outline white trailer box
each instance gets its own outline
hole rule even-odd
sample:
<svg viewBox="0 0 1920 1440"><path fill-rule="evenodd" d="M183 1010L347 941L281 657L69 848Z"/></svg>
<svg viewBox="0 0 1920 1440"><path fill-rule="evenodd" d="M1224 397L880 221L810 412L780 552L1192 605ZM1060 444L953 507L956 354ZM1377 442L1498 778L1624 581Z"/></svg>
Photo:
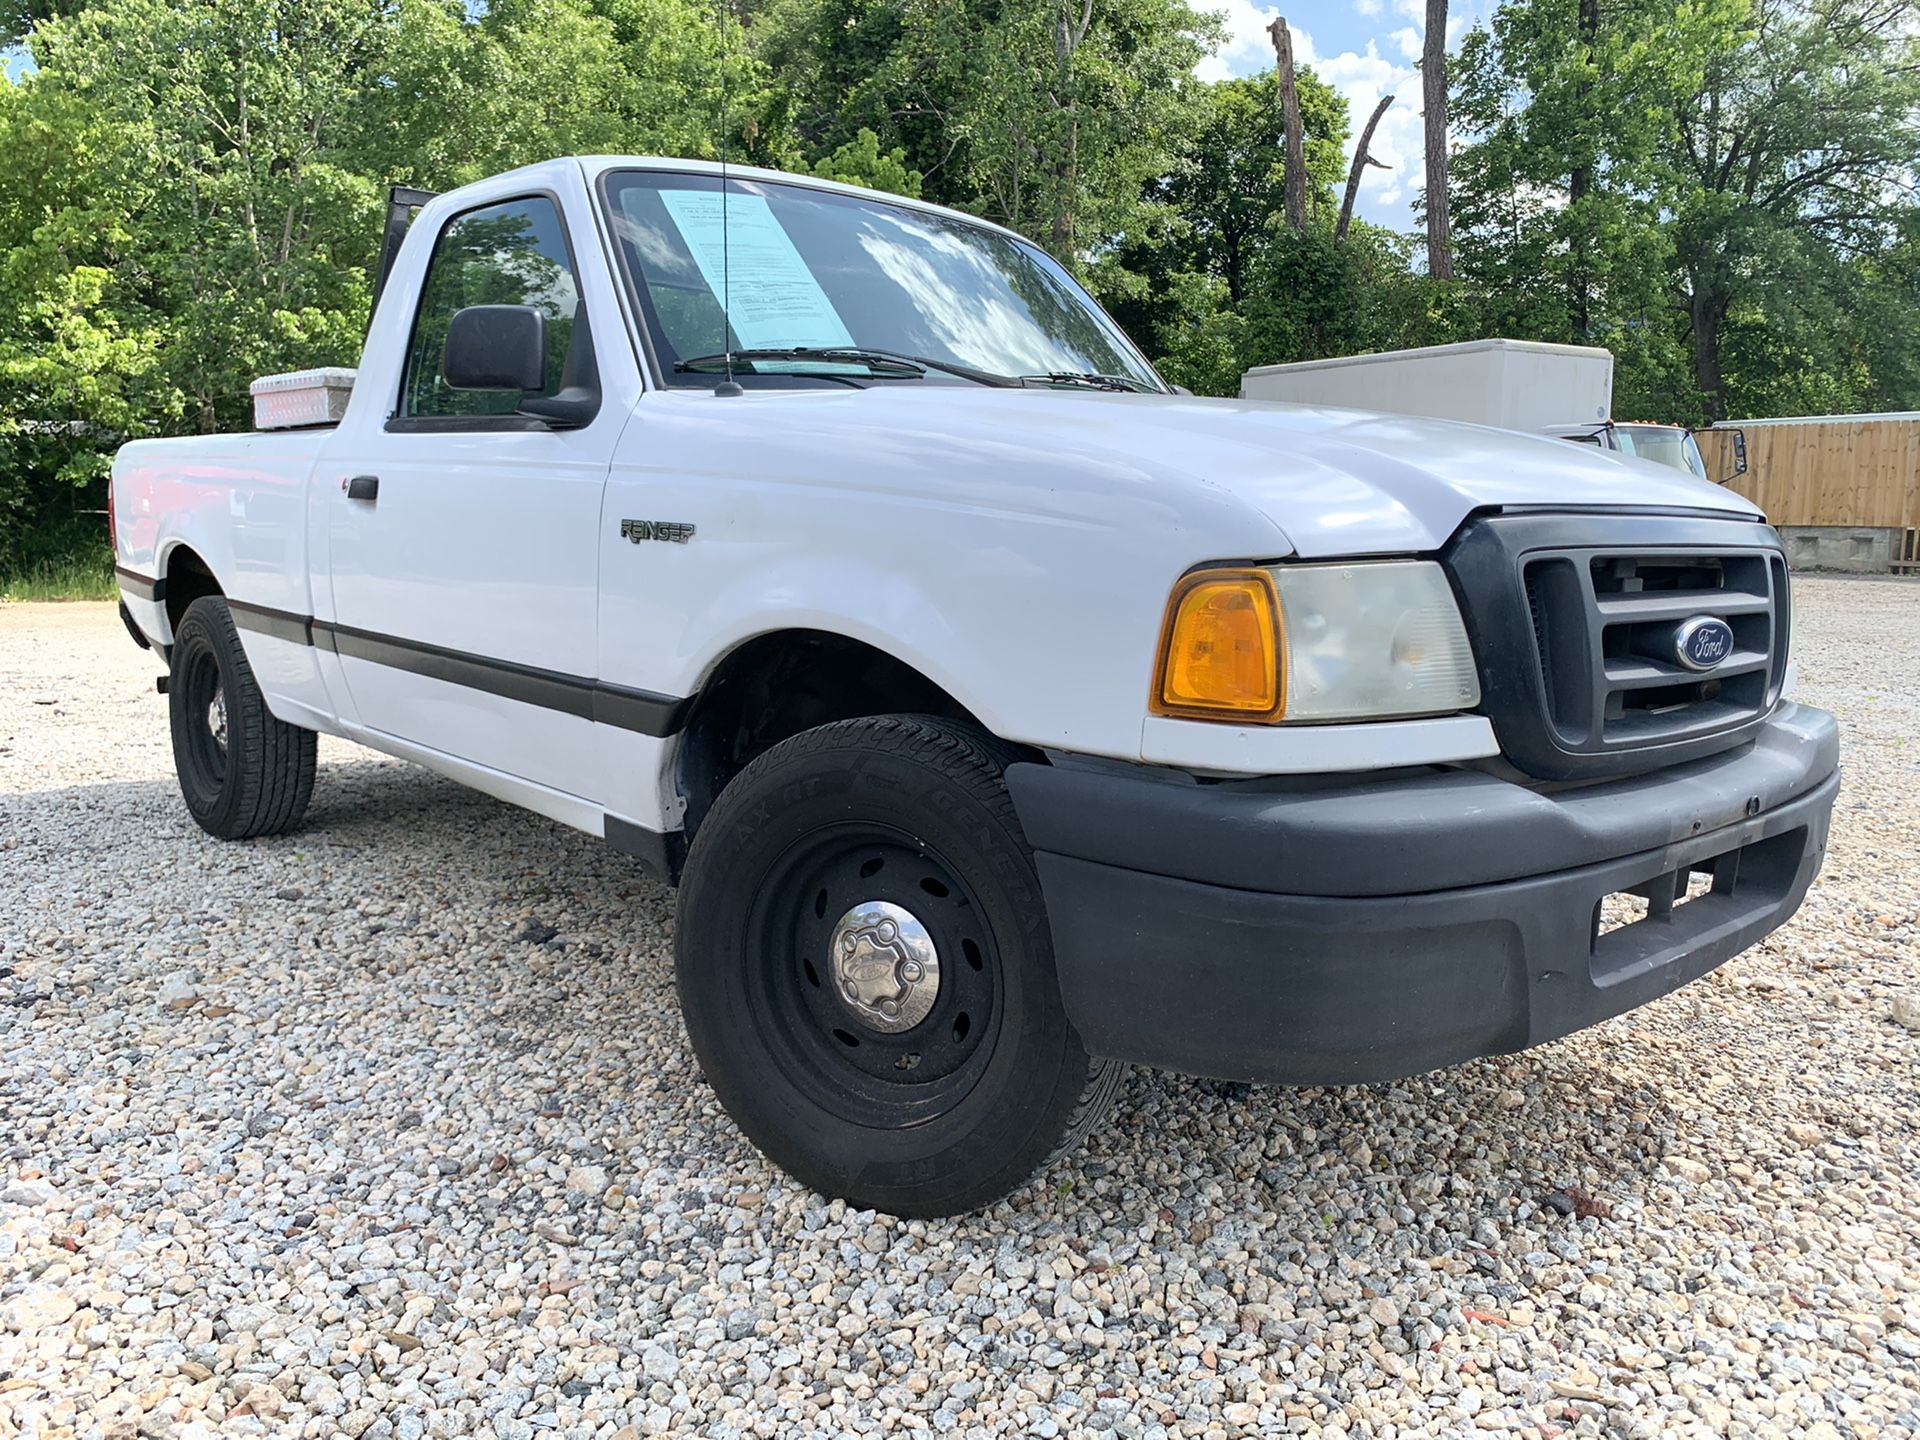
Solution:
<svg viewBox="0 0 1920 1440"><path fill-rule="evenodd" d="M1557 426L1609 420L1614 357L1604 348L1498 339L1253 368L1244 373L1241 394L1245 399L1352 408L1457 420L1529 432Z"/></svg>

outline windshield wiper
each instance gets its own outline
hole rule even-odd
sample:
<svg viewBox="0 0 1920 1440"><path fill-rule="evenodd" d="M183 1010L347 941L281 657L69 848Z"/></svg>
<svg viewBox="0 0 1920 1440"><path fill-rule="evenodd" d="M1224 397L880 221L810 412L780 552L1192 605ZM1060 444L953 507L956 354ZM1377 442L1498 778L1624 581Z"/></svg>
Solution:
<svg viewBox="0 0 1920 1440"><path fill-rule="evenodd" d="M1134 393L1161 393L1155 389L1129 376L1090 372L1054 371L1045 373L1020 377L1024 382L1063 385L1078 385L1110 391Z"/></svg>
<svg viewBox="0 0 1920 1440"><path fill-rule="evenodd" d="M674 366L677 372L709 372L725 368L729 360L750 363L755 361L812 362L834 365L858 364L894 378L923 376L930 368L989 386L1018 387L1020 379L941 360L864 347L795 347L737 349L728 354L724 352L682 360Z"/></svg>

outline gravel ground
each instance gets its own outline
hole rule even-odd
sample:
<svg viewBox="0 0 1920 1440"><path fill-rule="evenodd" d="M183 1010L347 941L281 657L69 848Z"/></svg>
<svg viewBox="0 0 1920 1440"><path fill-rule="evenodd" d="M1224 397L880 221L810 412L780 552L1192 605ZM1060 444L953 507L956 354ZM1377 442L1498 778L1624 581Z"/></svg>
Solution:
<svg viewBox="0 0 1920 1440"><path fill-rule="evenodd" d="M1806 579L1799 588L1802 696L1842 715L1848 770L1826 875L1790 928L1679 995L1543 1050L1394 1085L1341 1091L1256 1089L1136 1073L1109 1127L1075 1160L988 1213L954 1222L908 1223L827 1203L773 1171L736 1134L694 1069L671 997L671 896L596 842L342 743L324 742L317 800L300 836L224 846L193 828L176 794L153 669L104 606L0 608L0 1436L634 1436L1450 1434L1858 1436L1920 1430L1920 1157L1913 966L1920 797L1920 585Z"/></svg>

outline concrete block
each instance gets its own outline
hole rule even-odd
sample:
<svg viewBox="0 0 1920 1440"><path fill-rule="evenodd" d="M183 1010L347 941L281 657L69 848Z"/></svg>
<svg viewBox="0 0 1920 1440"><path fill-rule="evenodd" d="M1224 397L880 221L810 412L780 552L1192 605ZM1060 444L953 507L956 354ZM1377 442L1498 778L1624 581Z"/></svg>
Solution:
<svg viewBox="0 0 1920 1440"><path fill-rule="evenodd" d="M1795 570L1824 570L1863 574L1883 574L1889 572L1896 557L1901 533L1897 528L1848 526L1780 526L1780 531L1790 567Z"/></svg>

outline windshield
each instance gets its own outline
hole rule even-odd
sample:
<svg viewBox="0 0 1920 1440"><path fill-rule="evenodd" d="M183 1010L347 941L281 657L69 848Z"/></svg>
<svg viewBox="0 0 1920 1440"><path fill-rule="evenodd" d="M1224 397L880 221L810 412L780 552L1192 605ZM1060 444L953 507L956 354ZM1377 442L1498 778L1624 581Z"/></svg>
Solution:
<svg viewBox="0 0 1920 1440"><path fill-rule="evenodd" d="M1166 388L1137 350L1057 264L1036 247L953 217L800 186L730 178L723 212L719 176L660 172L614 172L605 181L612 225L629 282L650 327L669 383L712 387L712 366L685 373L675 368L725 351L866 350L1007 376L1061 373L1116 375L1158 393ZM909 381L916 384L974 383L950 371L867 364L837 354L830 359L766 355L737 365L743 375L800 373Z"/></svg>
<svg viewBox="0 0 1920 1440"><path fill-rule="evenodd" d="M1620 449L1624 452L1692 473L1701 478L1707 478L1706 466L1691 432L1678 427L1643 425L1617 425L1615 429Z"/></svg>

